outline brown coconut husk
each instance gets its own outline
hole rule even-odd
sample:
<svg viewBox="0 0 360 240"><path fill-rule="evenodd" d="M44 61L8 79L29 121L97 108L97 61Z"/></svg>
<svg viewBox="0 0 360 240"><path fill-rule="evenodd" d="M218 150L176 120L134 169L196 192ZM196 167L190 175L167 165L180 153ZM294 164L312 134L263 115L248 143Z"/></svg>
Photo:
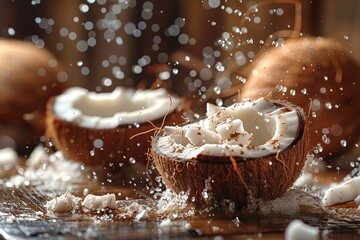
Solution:
<svg viewBox="0 0 360 240"><path fill-rule="evenodd" d="M358 116L360 109L360 99L358 95L360 91L360 67L355 61L345 46L333 40L325 38L306 37L302 38L286 40L283 47L277 47L263 53L256 58L251 73L241 91L240 98L247 98L254 99L271 94L269 98L287 100L306 109L311 101L320 101L320 110L309 109L312 113L309 120L310 136L310 141L313 147L320 143L323 149L317 152L316 156L330 160L342 154L354 145L360 134L360 122ZM328 101L331 105L332 109L326 109L325 105ZM324 142L323 135L327 136L330 142ZM323 129L327 129L330 133L324 134ZM338 128L342 128L342 133L336 132ZM344 140L346 141L346 146L340 142ZM288 88L286 92L282 91L284 87ZM319 92L325 90L325 93Z"/></svg>
<svg viewBox="0 0 360 240"><path fill-rule="evenodd" d="M294 108L296 109L300 120L300 125L297 137L289 147L278 153L259 158L249 158L233 157L199 156L195 159L181 159L164 156L157 147L157 140L161 134L153 138L149 154L150 159L154 161L155 165L167 187L171 189L176 193L185 192L189 191L189 201L194 203L197 208L204 208L209 204L218 203L226 199L235 202L238 208L242 208L260 199L266 201L275 199L284 195L286 191L290 188L301 173L306 159L309 148L309 144L307 124L306 118L301 109L289 103L282 103L283 106ZM210 198L204 198L203 193L205 190Z"/></svg>
<svg viewBox="0 0 360 240"><path fill-rule="evenodd" d="M20 154L28 154L40 141L40 137L44 135L44 124L45 107L46 103L51 96L58 95L66 88L66 84L58 80L58 74L64 70L54 55L44 48L37 48L32 44L24 41L9 39L0 39L0 134L13 139L16 148Z"/></svg>

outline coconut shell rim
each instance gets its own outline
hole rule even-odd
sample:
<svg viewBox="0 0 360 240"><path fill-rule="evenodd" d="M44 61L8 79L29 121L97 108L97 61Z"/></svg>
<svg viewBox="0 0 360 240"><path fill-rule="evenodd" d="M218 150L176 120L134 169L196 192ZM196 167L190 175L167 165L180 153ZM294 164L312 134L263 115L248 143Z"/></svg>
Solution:
<svg viewBox="0 0 360 240"><path fill-rule="evenodd" d="M174 161L184 163L205 164L224 165L233 164L233 162L238 163L242 163L250 161L261 161L288 151L292 149L300 140L305 134L304 134L306 126L306 117L301 107L294 104L288 101L276 99L277 100L272 100L266 99L271 102L275 105L280 107L284 107L284 106L296 111L299 121L299 125L297 134L292 143L282 150L259 157L250 157L244 158L246 157L228 155L224 156L219 156L200 154L195 158L187 159L175 157L170 157L162 154L156 146L157 139L162 136L157 135L153 138L151 142L152 154L157 154L162 156L169 161ZM189 124L189 122L179 125L181 126Z"/></svg>
<svg viewBox="0 0 360 240"><path fill-rule="evenodd" d="M49 109L49 114L58 121L64 122L65 123L73 127L77 127L86 130L91 131L95 131L108 132L115 131L118 129L126 128L130 130L132 129L127 126L131 125L132 126L134 124L122 124L117 126L113 128L92 128L79 126L78 124L71 122L65 120L61 118L53 112L53 107L55 99L58 96L52 96L48 101L46 105L47 105L47 109ZM173 114L180 114L182 111L182 107L180 103L179 106L172 111L170 111L165 115L161 117L151 121L146 121L138 124L141 126L142 125L150 125L165 121L166 121L167 117Z"/></svg>

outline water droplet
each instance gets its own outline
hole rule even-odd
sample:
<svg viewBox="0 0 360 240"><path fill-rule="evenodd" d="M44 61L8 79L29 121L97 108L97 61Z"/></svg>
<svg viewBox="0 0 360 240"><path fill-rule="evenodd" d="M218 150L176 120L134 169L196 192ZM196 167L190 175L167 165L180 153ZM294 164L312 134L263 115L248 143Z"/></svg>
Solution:
<svg viewBox="0 0 360 240"><path fill-rule="evenodd" d="M323 135L322 137L322 141L326 144L329 144L330 143L330 139L327 135Z"/></svg>
<svg viewBox="0 0 360 240"><path fill-rule="evenodd" d="M323 152L323 146L321 144L317 144L314 149L315 154L316 153Z"/></svg>
<svg viewBox="0 0 360 240"><path fill-rule="evenodd" d="M283 86L282 85L278 85L275 87L276 91L281 92L283 88Z"/></svg>
<svg viewBox="0 0 360 240"><path fill-rule="evenodd" d="M301 90L301 93L305 95L307 94L307 89L305 88Z"/></svg>
<svg viewBox="0 0 360 240"><path fill-rule="evenodd" d="M244 77L238 76L235 78L241 82L241 83L245 84L247 81L248 80Z"/></svg>
<svg viewBox="0 0 360 240"><path fill-rule="evenodd" d="M208 3L209 7L214 8L216 8L220 6L221 1L219 0L208 0Z"/></svg>
<svg viewBox="0 0 360 240"><path fill-rule="evenodd" d="M135 164L136 162L135 158L131 157L130 156L129 161L131 164Z"/></svg>
<svg viewBox="0 0 360 240"><path fill-rule="evenodd" d="M218 98L216 100L216 105L220 107L223 106L223 100Z"/></svg>
<svg viewBox="0 0 360 240"><path fill-rule="evenodd" d="M221 94L221 88L219 86L215 86L213 90L215 92L213 93L220 94Z"/></svg>
<svg viewBox="0 0 360 240"><path fill-rule="evenodd" d="M202 194L202 196L204 199L208 199L209 197L209 196L207 191L203 191Z"/></svg>
<svg viewBox="0 0 360 240"><path fill-rule="evenodd" d="M332 109L332 104L330 102L326 102L324 105L325 109Z"/></svg>
<svg viewBox="0 0 360 240"><path fill-rule="evenodd" d="M102 148L103 146L103 140L99 139L95 139L93 142L94 147L97 148Z"/></svg>

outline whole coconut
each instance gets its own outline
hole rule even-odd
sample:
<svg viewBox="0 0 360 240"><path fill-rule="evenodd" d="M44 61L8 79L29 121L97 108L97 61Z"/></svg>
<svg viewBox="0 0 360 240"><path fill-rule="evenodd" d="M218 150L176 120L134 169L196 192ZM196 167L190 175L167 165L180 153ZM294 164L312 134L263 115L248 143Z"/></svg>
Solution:
<svg viewBox="0 0 360 240"><path fill-rule="evenodd" d="M61 93L65 87L65 81L67 76L57 59L47 50L43 48L38 48L32 44L21 40L0 39L0 147L14 147L21 154L26 154L30 152L35 145L39 144L41 135L44 135L44 120L45 106L48 99L52 96Z"/></svg>
<svg viewBox="0 0 360 240"><path fill-rule="evenodd" d="M310 140L315 149L314 154L328 160L340 155L353 146L359 136L360 130L360 123L358 115L360 111L360 68L344 45L331 39L311 37L302 38L287 40L282 46L274 48L261 54L254 62L254 66L241 92L241 98L248 98L253 99L271 94L270 98L277 99L285 99L310 111Z"/></svg>

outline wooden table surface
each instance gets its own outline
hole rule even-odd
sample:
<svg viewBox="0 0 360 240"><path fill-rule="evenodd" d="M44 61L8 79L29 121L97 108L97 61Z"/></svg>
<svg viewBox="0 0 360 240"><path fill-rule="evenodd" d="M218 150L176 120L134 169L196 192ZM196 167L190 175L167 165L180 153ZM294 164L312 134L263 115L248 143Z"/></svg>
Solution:
<svg viewBox="0 0 360 240"><path fill-rule="evenodd" d="M71 213L57 214L47 211L45 206L46 202L70 189L74 195L84 197L84 188L89 193L97 194L114 193L123 206L135 203L155 206L156 202L147 192L146 186L139 185L135 187L132 185L127 187L114 184L105 184L101 182L87 181L79 181L72 179L54 184L53 179L42 179L27 181L22 180L21 184L14 184L14 176L26 178L24 172L27 167L15 167L14 169L0 170L0 238L7 239L218 239L284 239L284 230L293 219L300 219L313 226L319 227L321 234L326 234L327 239L360 239L360 217L353 205L349 204L326 209L309 209L307 201L316 201L314 197L304 192L297 196L306 200L299 199L300 210L294 214L273 212L261 213L251 210L234 210L227 207L221 207L206 211L196 212L190 207L175 209L162 215L150 210L148 218L136 219L137 212L132 213L113 210L90 212L79 211ZM336 179L341 180L344 174L336 172L323 172L316 175L323 182L330 182ZM292 189L289 194L298 193L304 190Z"/></svg>

